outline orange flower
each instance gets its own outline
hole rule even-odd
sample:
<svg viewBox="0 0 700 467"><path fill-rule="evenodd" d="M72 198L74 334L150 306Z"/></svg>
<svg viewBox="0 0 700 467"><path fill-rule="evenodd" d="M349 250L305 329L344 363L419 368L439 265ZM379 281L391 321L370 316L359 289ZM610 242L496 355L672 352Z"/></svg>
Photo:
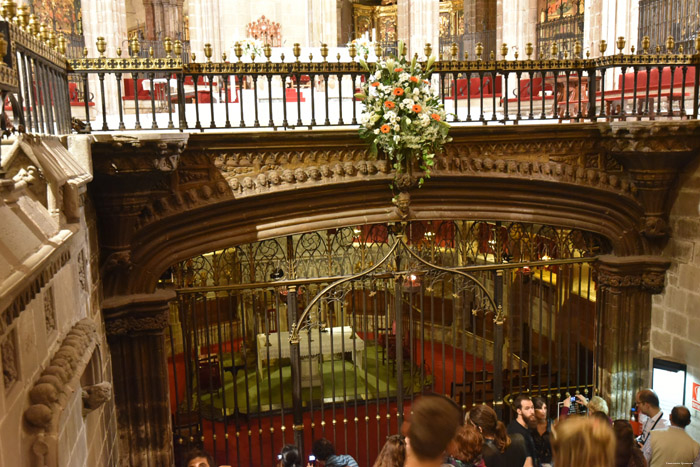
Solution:
<svg viewBox="0 0 700 467"><path fill-rule="evenodd" d="M415 77L416 76L411 76L410 79L413 83L417 83L419 82L419 78Z"/></svg>
<svg viewBox="0 0 700 467"><path fill-rule="evenodd" d="M388 109L390 110L395 108L395 103L391 101L388 100L384 102L384 106Z"/></svg>
<svg viewBox="0 0 700 467"><path fill-rule="evenodd" d="M441 120L440 115L436 113L432 113L431 116L434 120L439 121Z"/></svg>
<svg viewBox="0 0 700 467"><path fill-rule="evenodd" d="M393 70L397 73L398 73L403 71L404 69L400 67L398 67Z"/></svg>
<svg viewBox="0 0 700 467"><path fill-rule="evenodd" d="M422 107L418 104L416 104L412 106L412 111L416 113L420 113L422 111ZM435 113L434 115L436 115Z"/></svg>
<svg viewBox="0 0 700 467"><path fill-rule="evenodd" d="M396 88L393 90L393 94L396 96L402 96L404 94L404 90L401 88Z"/></svg>
<svg viewBox="0 0 700 467"><path fill-rule="evenodd" d="M424 84L429 84L429 81L425 79L423 81Z"/></svg>
<svg viewBox="0 0 700 467"><path fill-rule="evenodd" d="M380 129L381 132L386 134L390 132L391 128L388 124L384 124Z"/></svg>
<svg viewBox="0 0 700 467"><path fill-rule="evenodd" d="M376 81L372 83L371 86L376 87L377 87L381 84L377 81Z"/></svg>

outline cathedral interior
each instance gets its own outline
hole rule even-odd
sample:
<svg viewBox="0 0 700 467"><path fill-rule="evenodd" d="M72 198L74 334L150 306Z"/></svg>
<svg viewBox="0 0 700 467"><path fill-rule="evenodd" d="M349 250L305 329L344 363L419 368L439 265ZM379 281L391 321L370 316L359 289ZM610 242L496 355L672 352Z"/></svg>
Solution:
<svg viewBox="0 0 700 467"><path fill-rule="evenodd" d="M273 466L281 446L294 443L305 453L322 436L363 465L372 465L387 436L399 432L415 398L428 393L446 394L466 413L475 404L489 403L506 422L513 416L512 401L522 391L545 397L554 417L558 401L575 394L604 397L614 418L628 418L638 389L652 386L662 392L662 405L686 405L692 412L691 436L700 435L700 321L697 283L700 267L700 0L297 0L3 0L0 6L0 89L2 93L0 197L0 466L181 466L184 453L195 446L210 452L218 465ZM664 386L663 371L676 378Z"/></svg>

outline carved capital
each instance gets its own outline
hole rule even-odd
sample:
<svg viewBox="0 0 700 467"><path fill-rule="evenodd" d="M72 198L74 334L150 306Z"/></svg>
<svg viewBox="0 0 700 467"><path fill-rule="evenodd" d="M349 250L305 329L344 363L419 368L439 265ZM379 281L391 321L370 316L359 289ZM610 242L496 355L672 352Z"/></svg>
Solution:
<svg viewBox="0 0 700 467"><path fill-rule="evenodd" d="M662 292L665 284L665 273L672 262L664 258L651 256L617 257L608 255L599 257L597 280L598 287L602 290L607 289L617 291L627 288L637 288L655 294Z"/></svg>
<svg viewBox="0 0 700 467"><path fill-rule="evenodd" d="M141 294L126 296L118 296L107 299L103 302L103 311L107 336L122 336L133 333L163 332L169 321L169 302L175 298L175 292L171 290L159 290L152 294Z"/></svg>

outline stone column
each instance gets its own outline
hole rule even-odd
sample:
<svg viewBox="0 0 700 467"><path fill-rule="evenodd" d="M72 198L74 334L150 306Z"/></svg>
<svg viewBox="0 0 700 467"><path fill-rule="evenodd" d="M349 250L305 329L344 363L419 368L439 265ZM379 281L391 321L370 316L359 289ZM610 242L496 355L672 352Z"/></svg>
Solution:
<svg viewBox="0 0 700 467"><path fill-rule="evenodd" d="M651 296L662 292L664 285L665 273L671 262L663 257L647 256L621 257L611 256L601 256L597 265L597 347L595 359L596 387L599 395L611 402L611 411L610 415L613 419L626 417L634 401L635 393L648 380L650 343L651 313Z"/></svg>
<svg viewBox="0 0 700 467"><path fill-rule="evenodd" d="M498 14L497 43L500 50L500 44L506 43L509 47L509 52L508 59L514 59L514 52L513 47L517 47L520 59L525 59L525 45L529 42L534 45L536 41L537 9L537 0L514 0L510 2L498 0ZM499 51L496 56L500 59L501 56ZM470 50L470 56L474 53Z"/></svg>
<svg viewBox="0 0 700 467"><path fill-rule="evenodd" d="M222 9L221 0L199 0L189 2L189 19L190 41L191 52L196 53L198 63L204 61L204 44L209 43L212 45L213 53L212 61L220 60L221 54L227 48L223 48L221 30L221 17Z"/></svg>
<svg viewBox="0 0 700 467"><path fill-rule="evenodd" d="M168 324L168 302L176 298L172 290L160 290L155 293L112 297L103 301L103 311L108 342L112 358L113 381L119 434L119 457L124 464L136 467L173 466L172 434L165 338L164 331Z"/></svg>
<svg viewBox="0 0 700 467"><path fill-rule="evenodd" d="M154 4L153 0L143 0L143 3L145 15L144 38L147 40L155 40L156 24L156 16L155 11Z"/></svg>
<svg viewBox="0 0 700 467"><path fill-rule="evenodd" d="M159 40L163 40L165 36L169 34L168 24L165 18L165 14L163 0L154 0L153 3L154 19L154 23L155 29L153 33L153 38Z"/></svg>
<svg viewBox="0 0 700 467"><path fill-rule="evenodd" d="M439 0L399 0L397 6L397 26L398 38L406 43L407 47L407 56L409 57L416 53L423 57L425 44L430 43L436 56L439 49Z"/></svg>
<svg viewBox="0 0 700 467"><path fill-rule="evenodd" d="M477 42L481 42L484 49L484 58L488 58L491 50L497 53L496 46L496 35L498 11L500 11L504 8L498 3L503 0L464 0L465 36L464 50L469 53L470 58L475 57L475 50Z"/></svg>
<svg viewBox="0 0 700 467"><path fill-rule="evenodd" d="M338 44L337 23L338 8L335 0L311 0L307 18L309 30L309 45L314 46L318 46L323 43L325 43L332 47L345 44Z"/></svg>
<svg viewBox="0 0 700 467"><path fill-rule="evenodd" d="M125 47L127 36L125 3L108 0L94 0L82 3L83 27L85 42L90 57L97 57L96 41L99 36L105 37L107 44L107 49L105 53L106 57L116 57L116 48L121 47L125 54L127 49ZM117 86L114 76L110 75L105 81L105 101L108 114L114 114L118 113ZM101 116L102 108L99 82L94 76L89 83L90 91L94 96L95 106L91 109ZM100 129L101 122L94 125L94 129Z"/></svg>

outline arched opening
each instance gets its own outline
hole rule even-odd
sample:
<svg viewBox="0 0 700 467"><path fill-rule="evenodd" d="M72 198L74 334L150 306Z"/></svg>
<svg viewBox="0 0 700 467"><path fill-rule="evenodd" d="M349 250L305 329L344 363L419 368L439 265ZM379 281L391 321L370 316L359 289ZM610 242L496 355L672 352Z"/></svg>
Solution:
<svg viewBox="0 0 700 467"><path fill-rule="evenodd" d="M513 395L525 390L545 396L552 407L563 392L593 393L599 320L593 266L596 256L610 252L610 243L602 236L579 230L517 222L471 221L415 221L404 224L369 224L290 235L203 254L173 265L169 272L179 297L172 305L168 339L171 407L176 450L202 442L219 463L268 465L283 444L299 442L308 447L315 438L327 437L339 451L352 454L362 466L372 462L387 436L399 431L403 415L417 395L427 392L445 393L466 411L479 402L492 404L509 418L506 406ZM298 336L298 373L293 370L295 351L289 336ZM489 296L500 310L489 305Z"/></svg>

